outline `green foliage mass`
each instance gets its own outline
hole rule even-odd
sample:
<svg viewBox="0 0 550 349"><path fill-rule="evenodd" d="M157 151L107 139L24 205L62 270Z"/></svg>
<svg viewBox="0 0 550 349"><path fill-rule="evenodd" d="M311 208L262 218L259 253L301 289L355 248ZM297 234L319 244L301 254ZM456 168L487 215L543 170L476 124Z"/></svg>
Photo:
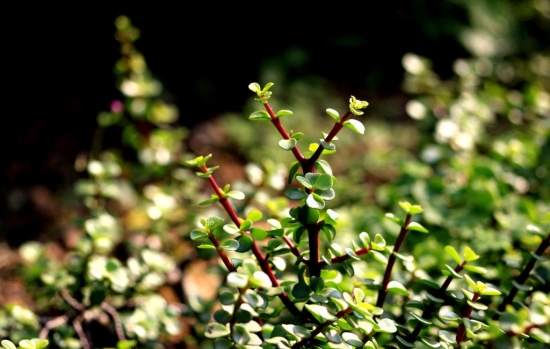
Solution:
<svg viewBox="0 0 550 349"><path fill-rule="evenodd" d="M84 213L77 218L81 231L62 259L51 258L44 243L30 242L19 248L22 264L19 271L34 295L34 310L13 303L0 308L0 334L2 348L92 348L98 339L91 332L104 333L109 347L126 348L190 347L196 348L546 348L550 342L550 265L548 259L550 228L550 54L537 50L527 57L513 54L515 37L509 34L507 52L474 45L482 33L490 33L487 17L465 35L473 56L455 61L453 77L444 81L433 70L429 59L410 53L401 60L405 71L403 88L411 98L405 108L413 123L385 123L370 115L367 102L352 95L342 102L331 89L309 87L297 81L274 93L274 83L248 85L254 97L245 108L248 118L229 114L218 121L227 140L248 163L244 167L246 178L221 186L216 183L225 166L210 165L218 158L216 147L211 155L196 156L185 147L189 131L177 125L179 110L162 99L162 87L149 71L144 58L133 45L140 33L125 16L115 22L122 56L114 68L122 98L98 116L98 130L89 156L76 161L84 176L74 187L82 199ZM219 281L214 299L208 299L184 283L187 263L202 259ZM120 132L125 146L121 149L101 149L105 132ZM475 2L466 2L472 13L477 13Z"/></svg>

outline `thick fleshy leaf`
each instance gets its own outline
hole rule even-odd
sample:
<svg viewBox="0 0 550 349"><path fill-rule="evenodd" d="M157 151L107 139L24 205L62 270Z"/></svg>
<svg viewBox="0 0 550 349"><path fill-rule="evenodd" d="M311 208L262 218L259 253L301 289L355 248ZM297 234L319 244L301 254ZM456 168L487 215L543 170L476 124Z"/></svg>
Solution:
<svg viewBox="0 0 550 349"><path fill-rule="evenodd" d="M239 248L235 251L241 253L249 251L252 247L253 243L253 241L252 237L247 234L242 234L242 235L236 238L236 239L239 243Z"/></svg>
<svg viewBox="0 0 550 349"><path fill-rule="evenodd" d="M206 326L205 331L205 337L208 338L212 339L226 336L230 334L230 330L226 326L219 323L210 323Z"/></svg>
<svg viewBox="0 0 550 349"><path fill-rule="evenodd" d="M371 244L373 249L380 251L382 251L384 250L386 245L386 241L385 240L381 234L376 234L374 240Z"/></svg>
<svg viewBox="0 0 550 349"><path fill-rule="evenodd" d="M390 281L387 288L388 290L388 292L396 293L401 295L408 296L409 294L408 290L400 283L396 281Z"/></svg>
<svg viewBox="0 0 550 349"><path fill-rule="evenodd" d="M357 120L353 119L351 119L344 122L343 125L344 126L350 129L359 134L364 134L365 130L365 128L363 124Z"/></svg>
<svg viewBox="0 0 550 349"><path fill-rule="evenodd" d="M478 255L472 250L467 245L464 249L464 256L466 261L469 262L476 260L479 258L479 255Z"/></svg>
<svg viewBox="0 0 550 349"><path fill-rule="evenodd" d="M311 182L304 176L297 176L296 179L298 182L308 189L312 189L313 187Z"/></svg>
<svg viewBox="0 0 550 349"><path fill-rule="evenodd" d="M325 203L323 198L322 198L318 195L314 193L310 193L312 194L309 194L306 200L306 203L308 207L315 209L321 209L325 207Z"/></svg>
<svg viewBox="0 0 550 349"><path fill-rule="evenodd" d="M371 250L370 253L373 257L374 258L379 262L385 265L386 263L387 265L387 259L384 255L377 251Z"/></svg>
<svg viewBox="0 0 550 349"><path fill-rule="evenodd" d="M203 201L199 203L200 206L204 206L210 204L210 203L219 202L219 198L217 197L213 198L211 198Z"/></svg>
<svg viewBox="0 0 550 349"><path fill-rule="evenodd" d="M250 113L249 119L252 120L271 120L271 118L269 114L265 111L261 110L260 111L256 111L251 114Z"/></svg>
<svg viewBox="0 0 550 349"><path fill-rule="evenodd" d="M319 189L315 191L315 193L325 200L329 201L334 199L335 197L335 193L334 189L330 188L329 189L323 190Z"/></svg>
<svg viewBox="0 0 550 349"><path fill-rule="evenodd" d="M214 246L210 243L205 243L203 244L202 244L198 246L197 247L197 248L202 249L207 249L216 250L216 247Z"/></svg>
<svg viewBox="0 0 550 349"><path fill-rule="evenodd" d="M327 114L333 118L336 122L339 122L340 118L339 114L336 110L329 108L326 109Z"/></svg>
<svg viewBox="0 0 550 349"><path fill-rule="evenodd" d="M420 224L416 222L411 222L407 227L408 230L419 231L417 232L428 233L429 231L427 229Z"/></svg>
<svg viewBox="0 0 550 349"><path fill-rule="evenodd" d="M240 229L234 224L230 223L232 224L228 224L224 225L223 230L227 233L231 235L237 234L240 233Z"/></svg>
<svg viewBox="0 0 550 349"><path fill-rule="evenodd" d="M448 343L456 343L456 338L455 340L456 335L448 331L444 330L440 330L439 333L439 337L444 341Z"/></svg>
<svg viewBox="0 0 550 349"><path fill-rule="evenodd" d="M300 166L301 166L299 161L294 161L290 166L288 181L288 184L291 184L297 173L297 172L300 168Z"/></svg>
<svg viewBox="0 0 550 349"><path fill-rule="evenodd" d="M419 339L427 346L431 348L440 348L441 346L441 344L435 340L430 338L422 337Z"/></svg>
<svg viewBox="0 0 550 349"><path fill-rule="evenodd" d="M448 269L446 271L445 269L442 271L444 275L449 276L447 275L452 275L453 277L459 279L463 277L455 271L454 268L453 268L447 264L444 266Z"/></svg>
<svg viewBox="0 0 550 349"><path fill-rule="evenodd" d="M225 196L236 200L242 200L245 198L245 194L243 192L235 190L236 191L230 191L225 194Z"/></svg>
<svg viewBox="0 0 550 349"><path fill-rule="evenodd" d="M326 307L324 306L313 304L306 304L305 307L308 310L317 318L320 320L327 321L336 321L337 317L329 313Z"/></svg>
<svg viewBox="0 0 550 349"><path fill-rule="evenodd" d="M410 312L410 315L414 317L417 320L422 323L426 325L431 325L432 323L432 322L428 320L423 318L419 315L415 314L417 313Z"/></svg>
<svg viewBox="0 0 550 349"><path fill-rule="evenodd" d="M400 226L402 226L403 222L402 219L396 216L392 213L387 213L386 212L385 217L396 223Z"/></svg>
<svg viewBox="0 0 550 349"><path fill-rule="evenodd" d="M397 252L393 252L394 255L398 258L404 261L408 262L412 262L414 259L415 258L411 255L402 254Z"/></svg>
<svg viewBox="0 0 550 349"><path fill-rule="evenodd" d="M252 228L250 231L250 232L252 236L255 240L260 240L265 239L268 235L267 231L264 230L260 228Z"/></svg>
<svg viewBox="0 0 550 349"><path fill-rule="evenodd" d="M336 149L336 145L334 143L330 142L326 142L325 140L321 139L319 141L322 147L327 150L334 150Z"/></svg>
<svg viewBox="0 0 550 349"><path fill-rule="evenodd" d="M350 345L356 347L362 347L363 345L363 343L358 336L353 333L349 332L343 332L341 336L344 341L345 342Z"/></svg>
<svg viewBox="0 0 550 349"><path fill-rule="evenodd" d="M487 271L488 270L484 268L479 266L475 266L467 264L464 267L464 269L475 273L481 274L485 274Z"/></svg>
<svg viewBox="0 0 550 349"><path fill-rule="evenodd" d="M247 286L249 281L248 276L240 273L234 272L230 272L227 276L227 283L231 286L237 288L243 288Z"/></svg>
<svg viewBox="0 0 550 349"><path fill-rule="evenodd" d="M227 240L226 240L219 246L220 250L233 251L237 250L239 246L239 242L235 240L231 239Z"/></svg>
<svg viewBox="0 0 550 349"><path fill-rule="evenodd" d="M293 336L297 337L298 338L309 338L311 337L311 333L305 327L296 325L288 324L282 324L283 329Z"/></svg>
<svg viewBox="0 0 550 349"><path fill-rule="evenodd" d="M259 84L255 82L254 83L250 83L248 86L249 89L253 92L257 93L261 91L261 88Z"/></svg>
<svg viewBox="0 0 550 349"><path fill-rule="evenodd" d="M327 328L323 330L323 334L327 340L331 343L338 344L342 343L342 338L339 333L335 330L333 329Z"/></svg>
<svg viewBox="0 0 550 349"><path fill-rule="evenodd" d="M388 318L384 318L386 319L381 319L378 323L378 329L376 329L376 332L392 333L396 333L397 329L394 321Z"/></svg>
<svg viewBox="0 0 550 349"><path fill-rule="evenodd" d="M448 245L444 247L445 252L458 264L461 264L462 262L460 257L458 253L455 249L455 248L449 245Z"/></svg>
<svg viewBox="0 0 550 349"><path fill-rule="evenodd" d="M315 162L316 168L320 169L321 171L332 176L333 174L332 170L330 166L327 161L323 160L319 160Z"/></svg>
<svg viewBox="0 0 550 349"><path fill-rule="evenodd" d="M190 234L190 238L193 240L197 240L207 238L208 236L208 234L201 230L196 229L192 230Z"/></svg>
<svg viewBox="0 0 550 349"><path fill-rule="evenodd" d="M287 150L288 151L295 147L297 143L297 140L293 138L289 138L291 139L283 139L278 142L279 148L280 146L283 150Z"/></svg>
<svg viewBox="0 0 550 349"><path fill-rule="evenodd" d="M411 348L415 348L415 346L414 344L409 342L405 339L400 336L396 336L397 341L403 346L406 347Z"/></svg>
<svg viewBox="0 0 550 349"><path fill-rule="evenodd" d="M308 196L308 195L305 191L300 188L295 187L291 187L287 189L284 194L285 196L286 197L291 200L300 200Z"/></svg>
<svg viewBox="0 0 550 349"><path fill-rule="evenodd" d="M321 190L327 190L331 188L333 184L333 178L330 174L322 173L317 176L310 178L309 174L306 174L306 178L308 178L312 184L313 188ZM312 179L315 178L315 180Z"/></svg>
<svg viewBox="0 0 550 349"><path fill-rule="evenodd" d="M293 115L293 112L290 110L281 110L277 112L276 115L278 117Z"/></svg>
<svg viewBox="0 0 550 349"><path fill-rule="evenodd" d="M371 242L370 237L366 232L361 232L359 235L359 237L364 247L366 248L370 247Z"/></svg>

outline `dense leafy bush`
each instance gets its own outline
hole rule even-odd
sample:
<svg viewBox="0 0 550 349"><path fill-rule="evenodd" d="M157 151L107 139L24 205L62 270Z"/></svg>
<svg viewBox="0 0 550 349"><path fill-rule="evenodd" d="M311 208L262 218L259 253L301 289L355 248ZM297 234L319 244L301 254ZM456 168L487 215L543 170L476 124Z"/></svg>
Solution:
<svg viewBox="0 0 550 349"><path fill-rule="evenodd" d="M223 135L199 135L209 140L211 155L196 157L186 147L187 130L177 126L178 109L161 98L162 88L133 44L140 34L124 16L116 22L122 57L115 67L122 99L112 102L111 110L98 115L98 131L89 156L77 159L76 165L84 174L74 189L82 198L83 214L76 218L80 229L67 235L62 258L53 256L47 245L32 241L20 247L21 274L34 294L35 309L13 304L0 308L0 335L3 348L44 348L138 347L293 348L415 347L422 348L484 347L543 348L550 342L549 271L550 203L550 125L550 57L544 51L526 59L484 55L455 61L453 79L440 80L426 58L409 53L402 59L406 74L403 88L412 96L405 109L416 123L389 125L362 115L368 103L352 96L347 104L331 96L333 91L293 84L272 96L272 85L249 84L256 97L248 118L229 116L219 120ZM228 149L247 160L242 177L228 175L221 154ZM211 275L214 284L193 293L189 265L202 260L201 279ZM102 149L112 134L122 134L123 147ZM318 118L320 103L336 106L325 110L329 117ZM211 189L202 186L185 165L192 167ZM219 186L218 179L228 178L233 183Z"/></svg>

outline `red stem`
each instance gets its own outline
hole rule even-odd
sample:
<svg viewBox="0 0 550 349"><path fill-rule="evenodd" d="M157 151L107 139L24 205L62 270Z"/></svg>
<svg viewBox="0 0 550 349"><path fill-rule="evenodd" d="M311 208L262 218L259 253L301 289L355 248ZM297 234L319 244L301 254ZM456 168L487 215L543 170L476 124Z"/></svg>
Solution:
<svg viewBox="0 0 550 349"><path fill-rule="evenodd" d="M302 340L294 344L291 348L296 349L298 348L307 346L316 336L317 335L322 332L322 330L334 322L335 321L328 321L328 320L316 327L314 331L311 332L311 336L308 338ZM352 308L347 308L343 310L342 310L335 315L338 320L347 314L348 314L352 312Z"/></svg>
<svg viewBox="0 0 550 349"><path fill-rule="evenodd" d="M464 341L465 333L465 327L464 322L461 322L458 328L456 337L456 341L458 345L458 348L462 347L461 346L461 342ZM471 315L473 309L472 306L468 305L468 306L465 313L463 318L467 318L469 319ZM472 299L473 304L474 303L479 299L480 295L476 293L475 293Z"/></svg>
<svg viewBox="0 0 550 349"><path fill-rule="evenodd" d="M351 258L348 254L332 258L331 261L333 264L340 263ZM357 256L369 253L371 249L370 247L366 248L362 248L354 252ZM323 260L319 262L319 267L321 267L327 265L327 263Z"/></svg>
<svg viewBox="0 0 550 349"><path fill-rule="evenodd" d="M267 111L271 118L271 121L276 128L283 137L285 139L290 139L290 135L287 133L279 119L274 112L269 104L270 103L265 102L264 105ZM292 151L295 157L300 163L304 163L306 160L304 156L301 153L297 146L296 146L292 148Z"/></svg>
<svg viewBox="0 0 550 349"><path fill-rule="evenodd" d="M390 279L394 263L396 259L395 254L399 249L405 237L408 230L408 226L410 222L411 216L410 214L407 214L405 221L402 227L395 244L392 252L389 258L384 277L382 287L379 292L376 306L381 308L383 306L387 293L387 289Z"/></svg>
<svg viewBox="0 0 550 349"><path fill-rule="evenodd" d="M208 178L211 185L218 197L222 205L231 218L234 223L237 227L241 227L241 222L227 198L225 198L222 191L211 174ZM281 286L273 273L268 262L259 249L255 241L252 238L252 251L257 259L261 269L267 275L272 283L273 287ZM290 312L295 316L301 316L301 314L297 307L292 302L284 290L279 296L282 301ZM207 173L208 169L205 164L201 167L202 173ZM209 234L212 242L216 241L216 248L218 251L217 241L213 235ZM222 249L218 252L223 261L223 258L221 252L225 253ZM247 231L242 233L251 236ZM227 261L232 265L229 261L226 256ZM233 271L235 270L233 266Z"/></svg>

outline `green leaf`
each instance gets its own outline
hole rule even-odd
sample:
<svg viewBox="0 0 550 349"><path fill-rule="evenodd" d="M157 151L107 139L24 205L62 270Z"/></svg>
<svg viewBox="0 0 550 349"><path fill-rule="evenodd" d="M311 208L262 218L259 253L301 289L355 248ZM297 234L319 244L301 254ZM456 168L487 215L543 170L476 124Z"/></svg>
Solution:
<svg viewBox="0 0 550 349"><path fill-rule="evenodd" d="M288 182L288 184L291 184L297 172L300 168L300 162L298 161L293 161L290 167Z"/></svg>
<svg viewBox="0 0 550 349"><path fill-rule="evenodd" d="M225 194L225 196L236 200L242 200L245 198L245 194L243 192L235 190L236 191L229 191L229 192Z"/></svg>
<svg viewBox="0 0 550 349"><path fill-rule="evenodd" d="M310 287L306 284L302 282L297 282L292 289L292 295L295 297L299 299L308 299L311 293L312 292Z"/></svg>
<svg viewBox="0 0 550 349"><path fill-rule="evenodd" d="M206 326L205 331L205 337L208 338L212 339L226 336L230 334L230 330L225 326L219 323L210 323Z"/></svg>
<svg viewBox="0 0 550 349"><path fill-rule="evenodd" d="M236 272L230 272L227 276L227 281L228 285L229 285L236 288L243 288L247 286L249 280L247 275Z"/></svg>
<svg viewBox="0 0 550 349"><path fill-rule="evenodd" d="M300 200L307 197L308 195L305 191L300 188L295 187L291 187L284 191L285 198L286 197L291 200Z"/></svg>
<svg viewBox="0 0 550 349"><path fill-rule="evenodd" d="M289 138L291 139L283 139L278 142L279 147L280 147L284 150L288 151L295 147L297 143L297 140L293 138Z"/></svg>
<svg viewBox="0 0 550 349"><path fill-rule="evenodd" d="M399 205L403 210L407 214L409 214L411 205L409 202L405 201L401 201L397 203L399 204Z"/></svg>
<svg viewBox="0 0 550 349"><path fill-rule="evenodd" d="M529 333L530 337L542 343L550 343L550 333L546 332L539 328L533 328Z"/></svg>
<svg viewBox="0 0 550 349"><path fill-rule="evenodd" d="M205 249L216 250L216 247L214 246L210 243L204 243L198 246L196 247L200 249Z"/></svg>
<svg viewBox="0 0 550 349"><path fill-rule="evenodd" d="M250 280L252 284L253 285L257 287L264 288L271 287L272 285L271 281L268 275L262 271L257 271L253 273L253 275Z"/></svg>
<svg viewBox="0 0 550 349"><path fill-rule="evenodd" d="M362 243L365 248L369 248L371 243L370 236L365 232L361 232L359 235L359 237Z"/></svg>
<svg viewBox="0 0 550 349"><path fill-rule="evenodd" d="M195 240L203 239L208 237L208 234L201 230L195 229L193 230L192 230L190 234L190 238L194 241Z"/></svg>
<svg viewBox="0 0 550 349"><path fill-rule="evenodd" d="M428 233L429 231L420 224L416 222L411 222L407 227L408 230L411 230L420 232L424 233Z"/></svg>
<svg viewBox="0 0 550 349"><path fill-rule="evenodd" d="M257 93L261 92L261 88L259 84L255 82L249 84L248 87L251 91Z"/></svg>
<svg viewBox="0 0 550 349"><path fill-rule="evenodd" d="M307 206L314 209L321 209L325 207L325 202L323 198L322 198L318 195L314 193L310 193L307 197L306 202Z"/></svg>
<svg viewBox="0 0 550 349"><path fill-rule="evenodd" d="M423 310L425 309L424 303L420 301L416 300L410 300L404 305L408 308L413 308Z"/></svg>
<svg viewBox="0 0 550 349"><path fill-rule="evenodd" d="M219 299L221 304L224 305L228 305L235 304L235 301L236 303L238 297L238 293L228 292L224 292L220 294Z"/></svg>
<svg viewBox="0 0 550 349"><path fill-rule="evenodd" d="M527 292L532 290L533 288L533 287L528 285L520 284L515 280L513 280L512 283L514 287L521 291L527 291Z"/></svg>
<svg viewBox="0 0 550 349"><path fill-rule="evenodd" d="M382 251L384 250L386 245L386 241L385 240L381 234L376 234L374 240L371 244L373 249L380 251Z"/></svg>
<svg viewBox="0 0 550 349"><path fill-rule="evenodd" d="M386 213L385 216L387 218L401 226L402 226L403 222L402 219L396 216L392 213Z"/></svg>
<svg viewBox="0 0 550 349"><path fill-rule="evenodd" d="M255 222L259 221L262 217L263 215L261 211L254 209L255 210L251 210L247 215L247 219L252 221Z"/></svg>
<svg viewBox="0 0 550 349"><path fill-rule="evenodd" d="M229 349L233 348L234 344L232 341L225 338L217 338L214 343L214 349Z"/></svg>
<svg viewBox="0 0 550 349"><path fill-rule="evenodd" d="M233 326L233 331L231 332L231 336L235 344L243 345L247 344L250 340L251 337L249 333L244 327L239 324L237 324Z"/></svg>
<svg viewBox="0 0 550 349"><path fill-rule="evenodd" d="M431 325L432 323L432 322L428 320L423 318L419 315L416 314L412 312L409 312L411 316L412 316L417 320L422 323L426 325Z"/></svg>
<svg viewBox="0 0 550 349"><path fill-rule="evenodd" d="M334 150L336 149L336 145L334 143L330 142L326 142L325 140L321 139L319 141L322 147L327 150Z"/></svg>
<svg viewBox="0 0 550 349"><path fill-rule="evenodd" d="M400 283L396 281L390 281L387 288L388 290L388 292L396 293L402 295L407 296L410 294L409 293L405 287Z"/></svg>
<svg viewBox="0 0 550 349"><path fill-rule="evenodd" d="M327 108L326 111L326 113L330 116L337 122L341 121L340 120L340 117L338 112L336 110L329 108Z"/></svg>
<svg viewBox="0 0 550 349"><path fill-rule="evenodd" d="M370 253L373 257L376 260L381 263L385 265L387 264L387 259L384 255L377 251L371 250Z"/></svg>
<svg viewBox="0 0 550 349"><path fill-rule="evenodd" d="M17 348L14 343L9 340L2 340L0 343L5 349L17 349Z"/></svg>
<svg viewBox="0 0 550 349"><path fill-rule="evenodd" d="M361 347L363 346L363 342L360 340L358 336L353 333L349 332L343 332L341 336L344 341L345 342L350 345L356 347Z"/></svg>
<svg viewBox="0 0 550 349"><path fill-rule="evenodd" d="M316 168L320 169L323 172L332 176L333 174L332 170L330 166L327 161L323 160L317 160L315 163Z"/></svg>
<svg viewBox="0 0 550 349"><path fill-rule="evenodd" d="M423 212L423 210L421 206L419 205L410 205L409 212L410 215L413 215L418 214Z"/></svg>
<svg viewBox="0 0 550 349"><path fill-rule="evenodd" d="M385 319L381 319L378 323L378 327L380 328L375 329L377 333L378 332L391 333L395 333L397 330L396 326L394 321L388 318L383 318Z"/></svg>
<svg viewBox="0 0 550 349"><path fill-rule="evenodd" d="M479 258L479 255L478 255L472 250L467 246L464 249L464 256L466 261L469 262L476 260Z"/></svg>
<svg viewBox="0 0 550 349"><path fill-rule="evenodd" d="M199 203L200 206L204 206L210 204L210 203L219 202L219 198L217 197L213 197L215 198L211 198L206 200Z"/></svg>
<svg viewBox="0 0 550 349"><path fill-rule="evenodd" d="M333 184L332 176L328 174L324 173L317 176L316 175L314 181L310 179L311 185L312 183L313 188L320 190L327 190L332 188ZM307 176L310 173L306 174L306 178Z"/></svg>
<svg viewBox="0 0 550 349"><path fill-rule="evenodd" d="M290 110L281 110L277 112L276 115L278 117L293 115L293 112Z"/></svg>
<svg viewBox="0 0 550 349"><path fill-rule="evenodd" d="M231 239L227 240L226 240L219 246L220 250L233 251L237 250L239 246L239 242L235 240Z"/></svg>
<svg viewBox="0 0 550 349"><path fill-rule="evenodd" d="M491 287L488 287L480 291L480 294L483 296L497 296L501 294L502 293L498 290Z"/></svg>
<svg viewBox="0 0 550 349"><path fill-rule="evenodd" d="M356 254L351 248L346 248L345 251L347 255L351 258L355 260L360 260L360 259Z"/></svg>
<svg viewBox="0 0 550 349"><path fill-rule="evenodd" d="M484 268L479 266L475 266L467 264L464 267L464 269L475 273L482 274L483 274L487 273L487 269Z"/></svg>
<svg viewBox="0 0 550 349"><path fill-rule="evenodd" d="M313 187L311 182L304 176L297 176L296 179L298 182L308 189L312 189Z"/></svg>
<svg viewBox="0 0 550 349"><path fill-rule="evenodd" d="M475 293L479 292L479 290L478 286L475 281L474 282L468 274L464 274L464 278L469 285L473 291Z"/></svg>
<svg viewBox="0 0 550 349"><path fill-rule="evenodd" d="M344 122L343 125L344 126L352 130L356 133L360 134L364 134L365 130L365 128L363 124L357 120L353 119L351 119Z"/></svg>
<svg viewBox="0 0 550 349"><path fill-rule="evenodd" d="M306 225L308 224L312 224L317 223L318 219L319 221L320 215L319 210L311 208L307 206L304 206L299 209L298 215L298 219L301 223Z"/></svg>
<svg viewBox="0 0 550 349"><path fill-rule="evenodd" d="M125 341L121 341L117 342L117 349L129 349L133 348L137 346L137 341L135 340L123 340ZM38 347L37 345L37 349L39 349Z"/></svg>
<svg viewBox="0 0 550 349"><path fill-rule="evenodd" d="M456 343L456 338L455 340L456 335L451 333L451 332L444 330L440 330L439 333L439 337L444 341L448 343Z"/></svg>
<svg viewBox="0 0 550 349"><path fill-rule="evenodd" d="M325 190L318 189L314 192L318 195L323 199L327 201L333 200L335 197L335 193L334 189L330 188Z"/></svg>
<svg viewBox="0 0 550 349"><path fill-rule="evenodd" d="M433 295L429 293L426 293L426 297L432 301L432 302L439 303L443 303L444 301L444 300Z"/></svg>
<svg viewBox="0 0 550 349"><path fill-rule="evenodd" d="M411 255L407 255L396 252L393 252L394 255L398 258L404 261L408 262L412 262L414 259L415 258Z"/></svg>
<svg viewBox="0 0 550 349"><path fill-rule="evenodd" d="M298 338L309 338L311 337L311 333L305 327L296 325L288 324L282 324L283 329L293 336L297 337Z"/></svg>
<svg viewBox="0 0 550 349"><path fill-rule="evenodd" d="M444 266L448 269L447 270L443 270L443 274L447 276L448 275L452 275L454 279L455 278L459 279L463 277L455 271L454 268L453 268L447 264Z"/></svg>
<svg viewBox="0 0 550 349"><path fill-rule="evenodd" d="M253 222L251 220L247 219L242 221L240 226L239 229L240 232L244 232L250 230L251 226L252 228Z"/></svg>
<svg viewBox="0 0 550 349"><path fill-rule="evenodd" d="M407 341L403 338L400 336L396 336L397 341L403 345L404 346L410 348L414 348L415 346L414 344Z"/></svg>
<svg viewBox="0 0 550 349"><path fill-rule="evenodd" d="M325 306L313 304L306 304L304 307L313 314L316 318L322 322L327 321L336 321L337 317L329 313L329 312Z"/></svg>
<svg viewBox="0 0 550 349"><path fill-rule="evenodd" d="M458 264L461 264L462 262L460 257L458 253L453 246L447 245L444 249L447 254Z"/></svg>
<svg viewBox="0 0 550 349"><path fill-rule="evenodd" d="M258 120L271 120L271 118L269 114L265 111L261 110L260 111L256 111L251 114L250 113L249 119L257 121Z"/></svg>
<svg viewBox="0 0 550 349"><path fill-rule="evenodd" d="M252 236L255 240L260 240L265 239L268 235L267 231L264 230L260 228L252 228L250 231L250 232Z"/></svg>
<svg viewBox="0 0 550 349"><path fill-rule="evenodd" d="M19 343L19 347L25 349L36 349L36 345L30 340L21 340Z"/></svg>
<svg viewBox="0 0 550 349"><path fill-rule="evenodd" d="M421 337L420 340L427 346L431 348L437 348L441 347L441 344L435 340L430 338Z"/></svg>
<svg viewBox="0 0 550 349"><path fill-rule="evenodd" d="M253 244L253 240L252 237L247 234L243 234L236 238L237 242L238 240L239 246L236 251L242 253L247 252L251 250Z"/></svg>

